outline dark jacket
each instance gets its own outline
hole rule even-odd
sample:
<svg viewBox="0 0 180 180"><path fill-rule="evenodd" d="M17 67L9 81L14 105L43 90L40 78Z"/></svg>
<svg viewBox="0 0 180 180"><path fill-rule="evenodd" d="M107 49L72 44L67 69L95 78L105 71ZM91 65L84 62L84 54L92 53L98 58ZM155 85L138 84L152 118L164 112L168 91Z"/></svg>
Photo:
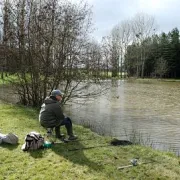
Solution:
<svg viewBox="0 0 180 180"><path fill-rule="evenodd" d="M47 97L44 102L44 103L41 107L40 113L39 116L39 120L41 125L46 128L55 127L60 125L64 119L64 117L61 107L60 102L59 102L52 97Z"/></svg>

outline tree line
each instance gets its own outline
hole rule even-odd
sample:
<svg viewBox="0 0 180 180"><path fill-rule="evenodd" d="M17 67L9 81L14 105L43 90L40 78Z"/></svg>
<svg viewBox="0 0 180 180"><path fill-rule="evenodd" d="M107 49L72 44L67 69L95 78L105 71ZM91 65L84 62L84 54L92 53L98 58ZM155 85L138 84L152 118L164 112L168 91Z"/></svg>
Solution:
<svg viewBox="0 0 180 180"><path fill-rule="evenodd" d="M180 78L180 44L179 40L180 38L179 31L176 27L173 30L168 33L163 32L159 35L155 34L145 39L140 43L138 42L128 46L127 51L125 55L125 64L129 76L141 77L142 78L146 77L171 78Z"/></svg>
<svg viewBox="0 0 180 180"><path fill-rule="evenodd" d="M179 57L180 49L180 38L179 31L176 27L171 31L167 33L163 32L158 34L157 31L157 25L155 20L153 16L143 13L137 13L132 19L124 21L114 26L109 36L105 37L103 43L104 55L107 54L106 56L110 61L112 66L112 76L117 76L120 72L120 77L122 77L122 73L127 73L127 77L133 77L142 78L146 77L151 78L180 78L180 55Z"/></svg>

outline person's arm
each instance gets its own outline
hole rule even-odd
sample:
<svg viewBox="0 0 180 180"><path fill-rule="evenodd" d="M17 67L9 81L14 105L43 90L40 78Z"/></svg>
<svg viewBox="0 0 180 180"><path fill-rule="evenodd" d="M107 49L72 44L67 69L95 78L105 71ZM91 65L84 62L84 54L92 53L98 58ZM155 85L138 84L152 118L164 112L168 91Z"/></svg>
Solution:
<svg viewBox="0 0 180 180"><path fill-rule="evenodd" d="M64 115L62 111L62 109L60 105L60 103L56 103L53 110L58 120L63 120L64 119Z"/></svg>

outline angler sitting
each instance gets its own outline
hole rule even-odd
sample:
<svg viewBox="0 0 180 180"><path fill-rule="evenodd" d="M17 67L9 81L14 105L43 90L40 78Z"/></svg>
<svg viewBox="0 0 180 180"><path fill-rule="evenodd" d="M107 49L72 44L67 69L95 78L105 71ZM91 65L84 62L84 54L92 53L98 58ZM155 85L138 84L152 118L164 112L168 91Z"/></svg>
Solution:
<svg viewBox="0 0 180 180"><path fill-rule="evenodd" d="M39 115L39 120L41 125L46 128L51 128L51 129L55 128L55 130L56 138L61 139L62 139L64 135L61 135L60 130L60 126L65 125L67 132L67 133L69 136L68 140L76 140L77 138L78 137L73 134L72 123L71 119L69 117L65 117L62 111L60 102L61 102L63 96L61 91L59 90L53 90L51 93L50 97L47 97L41 107L41 109Z"/></svg>

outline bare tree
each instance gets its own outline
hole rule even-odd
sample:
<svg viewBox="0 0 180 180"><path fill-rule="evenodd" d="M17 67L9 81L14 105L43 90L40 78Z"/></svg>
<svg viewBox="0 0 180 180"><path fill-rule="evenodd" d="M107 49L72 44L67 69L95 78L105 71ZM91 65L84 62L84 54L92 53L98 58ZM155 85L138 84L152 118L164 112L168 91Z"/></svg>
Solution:
<svg viewBox="0 0 180 180"><path fill-rule="evenodd" d="M101 45L101 49L102 59L103 67L105 74L108 79L109 76L109 72L111 68L111 60L110 62L111 56L111 48L109 44L109 37L103 37L102 40Z"/></svg>
<svg viewBox="0 0 180 180"><path fill-rule="evenodd" d="M101 47L99 43L97 41L93 40L92 40L87 47L87 53L88 51L86 65L87 72L90 76L90 72L91 73L93 77L99 77L101 76L102 62Z"/></svg>
<svg viewBox="0 0 180 180"><path fill-rule="evenodd" d="M123 21L115 26L112 31L112 34L114 38L112 39L118 43L116 43L118 50L119 48L118 54L119 52L119 61L118 66L119 64L119 68L118 73L119 71L121 75L121 79L123 77L123 73L124 69L123 71L124 63L124 56L126 52L127 48L127 47L132 41L132 32L131 21L129 20L125 20L127 21Z"/></svg>
<svg viewBox="0 0 180 180"><path fill-rule="evenodd" d="M3 80L4 76L4 70L7 69L7 63L8 59L7 54L5 51L6 51L6 47L8 46L8 39L10 35L10 32L8 31L9 27L9 13L10 9L9 4L9 0L4 0L4 6L2 12L3 10L2 15L3 22L2 33L2 47L4 51L2 58L1 67L1 77Z"/></svg>
<svg viewBox="0 0 180 180"><path fill-rule="evenodd" d="M135 16L132 20L132 28L134 40L135 41L139 43L141 48L140 51L140 58L138 63L137 64L137 69L138 71L140 67L141 76L142 78L144 77L144 73L145 61L146 60L145 55L146 57L145 53L146 47L144 47L142 43L156 31L157 27L154 17L144 13L139 13L135 15ZM139 72L137 72L137 76L139 76Z"/></svg>
<svg viewBox="0 0 180 180"><path fill-rule="evenodd" d="M60 87L64 92L63 103L65 103L73 97L85 97L95 95L101 92L102 88L95 92L91 87L95 83L101 84L100 77L100 73L96 73L100 70L100 64L101 58L99 46L92 45L92 47L97 50L91 52L91 57L94 52L96 54L95 58L90 59L86 58L89 57L89 35L91 31L91 10L86 2L76 3L71 3L70 1L46 0L20 0L13 2L14 1L9 2L10 12L8 15L8 21L9 23L7 35L9 32L12 36L8 37L9 46L11 46L11 53L13 57L10 62L14 62L15 72L18 78L18 82L13 82L20 97L20 100L23 104L37 106L41 104L44 99L52 89L58 88ZM83 63L84 59L90 60L89 64L94 68L89 72L79 68L78 65ZM96 72L95 76L92 72ZM6 14L4 11L4 17Z"/></svg>
<svg viewBox="0 0 180 180"><path fill-rule="evenodd" d="M104 37L102 43L103 43L102 45L103 49L104 59L106 62L107 71L109 71L109 69L112 73L112 77L116 77L118 76L119 60L119 51L120 51L118 39L115 33L114 34L114 29L113 29L110 36Z"/></svg>

